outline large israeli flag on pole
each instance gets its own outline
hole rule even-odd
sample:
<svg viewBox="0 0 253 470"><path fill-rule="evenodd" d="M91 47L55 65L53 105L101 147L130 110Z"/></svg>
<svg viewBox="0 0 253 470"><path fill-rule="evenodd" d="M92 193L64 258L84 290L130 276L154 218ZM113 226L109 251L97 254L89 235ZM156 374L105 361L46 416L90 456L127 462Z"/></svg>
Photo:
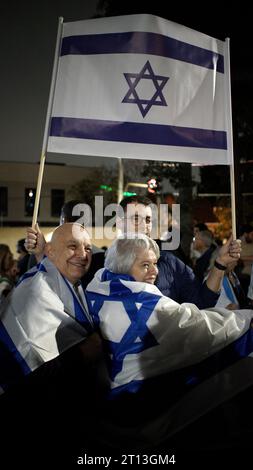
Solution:
<svg viewBox="0 0 253 470"><path fill-rule="evenodd" d="M131 15L127 16L95 19L68 23L63 24L62 39L52 111L52 116L48 144L48 151L52 152L159 160L179 161L206 164L229 164L228 137L231 116L228 116L227 92L226 43L172 22L150 15Z"/></svg>

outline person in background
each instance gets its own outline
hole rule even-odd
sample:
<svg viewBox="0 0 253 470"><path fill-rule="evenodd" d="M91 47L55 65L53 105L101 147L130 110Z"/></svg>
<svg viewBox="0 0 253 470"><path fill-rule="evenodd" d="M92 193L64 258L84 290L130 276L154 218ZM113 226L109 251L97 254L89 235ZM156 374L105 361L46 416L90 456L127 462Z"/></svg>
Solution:
<svg viewBox="0 0 253 470"><path fill-rule="evenodd" d="M247 294L250 281L251 269L253 261L253 226L250 224L246 224L241 227L240 232L241 245L242 249L241 254L241 258L239 262L236 270L242 286L246 296Z"/></svg>
<svg viewBox="0 0 253 470"><path fill-rule="evenodd" d="M250 282L247 294L247 297L249 301L250 306L252 307L253 305L253 264L252 266L251 273Z"/></svg>
<svg viewBox="0 0 253 470"><path fill-rule="evenodd" d="M10 276L14 284L15 287L18 282L20 277L19 272L18 261L17 259L13 259L13 263L12 267L10 271Z"/></svg>
<svg viewBox="0 0 253 470"><path fill-rule="evenodd" d="M28 252L25 247L25 238L18 240L16 250L19 255L18 258L17 264L18 270L18 274L20 278L29 268L29 262L30 256Z"/></svg>
<svg viewBox="0 0 253 470"><path fill-rule="evenodd" d="M195 266L196 259L200 256L200 253L192 247L194 242L192 240L190 247L190 255L191 265L192 267ZM198 223L194 225L193 230L193 238L195 237L197 233L201 230L208 230L208 228L206 224L202 223Z"/></svg>
<svg viewBox="0 0 253 470"><path fill-rule="evenodd" d="M216 302L216 307L224 307L230 310L249 308L249 303L247 300L246 296L238 278L234 270L237 264L237 261L234 261L229 264L225 273L223 281L220 295L217 304Z"/></svg>
<svg viewBox="0 0 253 470"><path fill-rule="evenodd" d="M13 270L14 266L14 261L13 256L8 245L4 244L0 244L0 303L8 295L14 286L14 278L15 274Z"/></svg>
<svg viewBox="0 0 253 470"><path fill-rule="evenodd" d="M190 251L190 255L191 263L192 267L194 267L197 259L201 256L201 254L198 250L194 249L194 241L191 242ZM209 230L207 225L205 223L199 222L200 223L196 223L193 228L193 240L199 232L203 231L207 231Z"/></svg>
<svg viewBox="0 0 253 470"><path fill-rule="evenodd" d="M209 230L199 230L193 238L193 249L199 253L199 257L195 260L194 272L197 278L202 282L206 275L208 271L211 260L213 254L217 248L217 246L214 240L212 232Z"/></svg>

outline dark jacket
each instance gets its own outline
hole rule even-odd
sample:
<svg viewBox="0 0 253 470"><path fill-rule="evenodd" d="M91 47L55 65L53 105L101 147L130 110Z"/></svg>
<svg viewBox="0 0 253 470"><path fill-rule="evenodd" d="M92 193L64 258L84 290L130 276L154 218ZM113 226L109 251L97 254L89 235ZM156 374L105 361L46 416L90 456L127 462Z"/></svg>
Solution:
<svg viewBox="0 0 253 470"><path fill-rule="evenodd" d="M215 250L216 252L217 246L213 244L196 260L196 262L194 270L196 277L202 282L207 273L213 253L214 253Z"/></svg>
<svg viewBox="0 0 253 470"><path fill-rule="evenodd" d="M105 253L104 251L100 251L102 252L97 252L93 253L92 258L91 264L89 270L81 280L83 288L85 289L86 287L93 278L96 272L100 269L104 267Z"/></svg>
<svg viewBox="0 0 253 470"><path fill-rule="evenodd" d="M176 257L169 251L162 250L158 265L159 273L156 284L163 294L171 298L177 302L180 303L188 302L196 304L200 309L212 307L215 305L218 299L219 295L210 290L206 285L206 283L202 283L197 280L191 268L184 264L180 259Z"/></svg>

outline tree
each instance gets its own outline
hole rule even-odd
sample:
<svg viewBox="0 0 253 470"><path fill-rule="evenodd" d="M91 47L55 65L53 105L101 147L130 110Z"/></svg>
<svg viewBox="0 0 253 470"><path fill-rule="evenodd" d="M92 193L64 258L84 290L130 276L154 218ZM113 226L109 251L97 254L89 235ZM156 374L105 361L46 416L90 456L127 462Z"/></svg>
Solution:
<svg viewBox="0 0 253 470"><path fill-rule="evenodd" d="M104 166L99 168L94 169L93 174L87 178L81 180L75 184L71 187L68 194L69 198L73 199L77 199L90 206L91 207L93 216L95 212L95 196L103 196L103 203L104 207L109 204L117 202L117 177L116 170L113 168L108 169L108 168Z"/></svg>

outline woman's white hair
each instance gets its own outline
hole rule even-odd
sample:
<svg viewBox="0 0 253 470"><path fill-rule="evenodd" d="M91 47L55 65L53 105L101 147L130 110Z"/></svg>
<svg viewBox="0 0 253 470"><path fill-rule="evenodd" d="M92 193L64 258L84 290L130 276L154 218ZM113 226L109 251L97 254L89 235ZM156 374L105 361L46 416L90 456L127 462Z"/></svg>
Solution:
<svg viewBox="0 0 253 470"><path fill-rule="evenodd" d="M110 248L108 248L105 259L105 267L112 272L117 273L125 274L129 274L130 271L135 261L137 256L140 249L148 250L152 250L157 258L157 260L160 256L160 251L158 246L156 242L147 236L143 234L129 234L123 235L117 238L112 244Z"/></svg>

